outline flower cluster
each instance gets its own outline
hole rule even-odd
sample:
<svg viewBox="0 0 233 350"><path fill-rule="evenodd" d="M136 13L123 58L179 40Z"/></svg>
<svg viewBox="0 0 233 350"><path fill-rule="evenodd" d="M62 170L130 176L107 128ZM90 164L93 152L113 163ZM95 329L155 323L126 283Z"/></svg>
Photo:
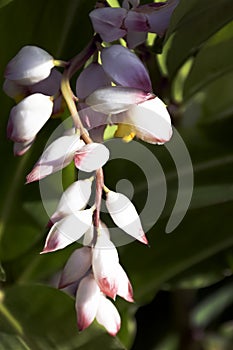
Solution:
<svg viewBox="0 0 233 350"><path fill-rule="evenodd" d="M157 33L161 38L165 33L169 24L170 18L179 1L180 0L169 0L166 2L158 2L139 6L140 0L124 0L121 8L102 7L94 10L89 14L95 31L100 34L102 39L107 42L111 42L124 37L129 48L134 48L140 44L144 43L147 37L147 32Z"/></svg>
<svg viewBox="0 0 233 350"><path fill-rule="evenodd" d="M75 286L78 327L80 331L89 326L95 318L110 334L115 335L120 327L120 315L109 298L115 299L117 295L133 303L133 292L131 284L126 273L120 264L116 248L111 240L110 232L100 217L101 202L104 194L108 212L116 226L140 242L147 244L147 240L138 214L132 202L123 194L114 192L105 186L103 168L110 156L109 150L103 143L105 129L109 124L117 126L116 136L128 142L135 137L153 144L162 144L172 137L172 129L170 117L165 105L153 92L150 78L146 68L134 52L118 44L106 47L102 45L102 40L109 41L118 39L126 35L128 39L131 32L143 32L154 31L159 34L163 33L177 1L139 6L138 1L123 1L123 8L113 9L108 7L96 9L90 13L94 28L101 36L95 35L85 49L68 62L54 59L49 53L36 46L24 46L8 64L5 71L4 91L18 103L11 110L7 128L8 137L14 142L14 155L22 155L32 146L37 134L53 114L57 113L61 108L61 100L64 99L73 120L73 127L55 140L47 147L27 177L27 183L39 180L62 169L72 162L78 170L92 174L84 180L77 180L65 190L48 224L49 232L42 253L54 252L77 241L82 242L83 247L75 250L69 259L61 275L59 287ZM76 79L76 95L71 90L70 79L87 61L92 62L84 68ZM64 67L63 73L57 70L56 66ZM90 203L92 191L94 195L94 202Z"/></svg>

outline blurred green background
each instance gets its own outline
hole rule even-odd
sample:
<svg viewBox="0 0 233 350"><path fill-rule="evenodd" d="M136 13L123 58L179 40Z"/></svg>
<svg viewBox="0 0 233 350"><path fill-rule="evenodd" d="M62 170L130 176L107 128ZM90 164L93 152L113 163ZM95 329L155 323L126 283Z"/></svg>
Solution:
<svg viewBox="0 0 233 350"><path fill-rule="evenodd" d="M173 15L165 38L150 37L149 45L137 47L136 51L149 70L155 93L167 103L174 125L183 139L191 156L194 172L194 190L189 210L180 225L170 234L165 234L165 228L175 202L178 188L176 167L166 147L146 146L158 159L166 175L168 191L165 207L160 219L147 235L150 243L150 248L135 242L119 248L120 260L132 282L135 294L135 304L129 304L118 298L116 302L122 317L122 329L114 339L95 323L81 334L77 332L73 298L55 288L57 273L61 270L69 255L78 245L73 245L60 252L39 256L46 234L45 226L48 218L41 202L38 184L24 185L25 177L40 155L51 132L60 123L60 119L52 119L40 133L33 148L23 158L14 158L12 150L12 143L6 139L6 127L10 109L14 103L0 91L1 120L0 137L1 141L0 154L1 163L0 204L0 350L43 349L69 350L73 349L194 350L233 350L233 227L232 223L233 205L233 151L233 0L181 0ZM94 8L95 1L75 0L0 0L0 78L2 86L4 69L7 63L23 45L30 44L40 46L57 58L68 60L83 48L94 34L87 14ZM143 208L146 198L147 182L138 169L124 161L116 161L107 165L105 173L109 187L113 189L121 178L130 180L135 189L133 200L138 208ZM64 171L64 183L69 183L73 169Z"/></svg>

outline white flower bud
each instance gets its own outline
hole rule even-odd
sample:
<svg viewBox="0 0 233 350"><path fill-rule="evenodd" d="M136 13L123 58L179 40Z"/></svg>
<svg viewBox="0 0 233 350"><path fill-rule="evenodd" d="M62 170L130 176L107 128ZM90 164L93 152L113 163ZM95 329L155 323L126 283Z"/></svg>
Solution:
<svg viewBox="0 0 233 350"><path fill-rule="evenodd" d="M47 147L38 161L35 165L31 172L27 176L27 183L39 180L49 175L62 169L72 162L76 150L82 147L84 143L80 139L76 133L75 135L64 136L60 137L54 141Z"/></svg>
<svg viewBox="0 0 233 350"><path fill-rule="evenodd" d="M36 93L25 98L19 103L11 110L7 128L7 134L10 139L16 142L26 142L32 140L44 125L51 116L53 107L53 103L50 97L39 93Z"/></svg>
<svg viewBox="0 0 233 350"><path fill-rule="evenodd" d="M105 296L101 295L99 300L98 311L97 309L96 319L98 323L105 327L107 331L110 335L115 336L119 330L121 325L121 321L120 316L116 308L112 302L108 299Z"/></svg>
<svg viewBox="0 0 233 350"><path fill-rule="evenodd" d="M148 244L147 240L143 230L139 216L133 204L125 195L111 191L110 191L105 195L107 196L106 201L106 206L115 224L120 228L130 235L143 243Z"/></svg>
<svg viewBox="0 0 233 350"><path fill-rule="evenodd" d="M83 236L86 231L90 228L92 223L92 219L93 209L88 209L86 210L78 211L74 214L66 216L62 219L54 224L50 230L48 235L46 239L45 245L42 253L46 253L62 249L76 241Z"/></svg>
<svg viewBox="0 0 233 350"><path fill-rule="evenodd" d="M52 56L41 48L34 46L24 46L13 59L11 59L6 68L5 73L5 78L15 81L22 85L29 85L34 84L48 77L52 68L54 67L54 60Z"/></svg>
<svg viewBox="0 0 233 350"><path fill-rule="evenodd" d="M118 266L119 260L117 251L114 245L110 240L105 233L101 235L101 229L98 238L97 236L97 241L95 247L93 248L92 265L94 275L97 282L99 286L101 291L105 294L114 299L117 293L119 281L116 274L116 270Z"/></svg>
<svg viewBox="0 0 233 350"><path fill-rule="evenodd" d="M76 306L77 319L78 327L79 331L81 331L88 327L93 321L96 316L97 310L99 305L100 295L100 291L98 286L92 274L90 274L83 278L80 283L76 295L76 303L75 308Z"/></svg>

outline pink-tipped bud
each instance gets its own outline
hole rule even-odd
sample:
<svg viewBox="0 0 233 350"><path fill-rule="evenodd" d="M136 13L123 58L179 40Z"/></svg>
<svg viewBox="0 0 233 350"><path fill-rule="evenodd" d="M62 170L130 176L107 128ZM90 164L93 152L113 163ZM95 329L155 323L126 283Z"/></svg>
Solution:
<svg viewBox="0 0 233 350"><path fill-rule="evenodd" d="M92 265L94 276L102 292L112 298L115 299L117 293L118 287L119 282L116 275L116 270L118 266L119 260L117 251L114 245L107 236L106 234L101 234L101 228L97 240L95 247L93 249Z"/></svg>
<svg viewBox="0 0 233 350"><path fill-rule="evenodd" d="M115 336L118 332L120 328L121 324L121 321L120 316L116 308L111 301L106 298L105 296L101 295L99 301L99 303L96 315L96 319L98 323L105 327L105 328L110 335Z"/></svg>
<svg viewBox="0 0 233 350"><path fill-rule="evenodd" d="M39 93L36 93L25 98L19 103L11 110L9 119L7 127L7 134L10 139L16 142L27 142L33 139L40 130L48 120L51 116L53 107L53 103L49 97Z"/></svg>
<svg viewBox="0 0 233 350"><path fill-rule="evenodd" d="M64 136L60 137L54 141L47 147L38 161L35 165L33 169L27 176L27 183L39 180L66 167L73 159L75 152L79 149L83 147L84 143L80 140L79 136L77 134L73 135Z"/></svg>
<svg viewBox="0 0 233 350"><path fill-rule="evenodd" d="M86 209L88 210L77 211L75 214L69 215L57 222L52 226L46 239L45 245L42 253L46 253L51 252L62 249L76 241L81 238L90 227L92 223L92 219L93 209Z"/></svg>
<svg viewBox="0 0 233 350"><path fill-rule="evenodd" d="M96 143L92 143L84 146L79 150L75 153L74 159L75 165L78 169L87 172L91 172L96 170L100 168L108 161L109 157L109 151L105 145Z"/></svg>
<svg viewBox="0 0 233 350"><path fill-rule="evenodd" d="M110 191L105 195L107 196L106 203L107 208L113 220L117 226L136 239L140 241L145 244L148 243L142 227L140 219L138 214L133 204L125 195L111 191Z"/></svg>
<svg viewBox="0 0 233 350"><path fill-rule="evenodd" d="M50 219L50 222L55 222L61 219L67 215L69 215L85 208L88 202L91 195L92 179L88 179L84 180L79 180L71 184L65 191L62 195L62 196L57 206L56 210Z"/></svg>
<svg viewBox="0 0 233 350"><path fill-rule="evenodd" d="M34 46L24 46L17 54L13 59L11 59L6 68L5 73L5 78L15 81L22 85L29 85L34 84L48 77L52 68L54 67L54 60L52 56L42 49L38 47Z"/></svg>
<svg viewBox="0 0 233 350"><path fill-rule="evenodd" d="M128 49L120 45L112 45L111 47L103 49L101 53L102 64L105 71L112 79L115 83L122 86L134 88L146 91L151 93L152 89L150 78L148 73L145 67L138 57L132 52Z"/></svg>
<svg viewBox="0 0 233 350"><path fill-rule="evenodd" d="M79 331L86 329L93 321L96 316L97 311L99 306L100 296L100 291L98 286L92 274L90 274L83 278L80 283L76 295L76 303L75 308L76 306L77 319L78 327Z"/></svg>
<svg viewBox="0 0 233 350"><path fill-rule="evenodd" d="M91 248L87 247L83 247L79 249L77 249L72 253L67 262L64 268L60 278L59 284L59 288L63 288L75 282L76 282L84 276L87 272L91 266L92 255L91 252Z"/></svg>

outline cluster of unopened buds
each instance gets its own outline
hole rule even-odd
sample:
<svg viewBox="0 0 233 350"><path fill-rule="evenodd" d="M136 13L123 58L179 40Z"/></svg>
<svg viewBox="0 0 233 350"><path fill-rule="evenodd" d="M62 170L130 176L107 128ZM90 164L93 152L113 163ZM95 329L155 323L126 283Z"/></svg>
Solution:
<svg viewBox="0 0 233 350"><path fill-rule="evenodd" d="M108 124L118 126L114 136L120 137L125 141L129 141L136 137L144 141L155 144L163 144L171 138L172 132L170 117L163 102L153 94L149 75L145 67L135 53L119 44L103 45L103 40L108 42L125 37L130 48L141 42L147 32L156 32L160 35L164 34L177 1L139 6L138 1L123 1L123 8L98 7L90 15L96 34L84 50L68 62L54 59L49 53L36 46L24 46L8 64L5 71L4 91L19 103L11 109L7 130L8 137L14 142L14 155L23 155L32 145L38 133L50 118L67 106L73 121L73 127L55 140L47 147L27 177L27 183L39 180L62 169L73 161L78 170L93 174L84 180L77 180L65 190L54 213L51 217L48 225L50 229L42 253L52 252L64 248L82 238L83 247L75 250L66 264L60 279L59 288L64 288L71 285L76 285L76 309L79 330L83 330L91 324L95 318L110 334L115 335L120 327L120 315L109 298L115 299L117 295L133 303L133 292L131 284L126 273L120 264L116 248L111 240L110 232L100 218L100 212L103 193L106 197L106 207L112 219L117 226L135 239L147 245L147 239L144 233L139 216L132 202L123 194L109 190L104 183L103 165L109 160L109 150L103 143L103 135ZM85 66L76 81L76 94L71 90L70 79L87 61L92 62ZM95 184L95 197L93 205L89 205L93 184Z"/></svg>

